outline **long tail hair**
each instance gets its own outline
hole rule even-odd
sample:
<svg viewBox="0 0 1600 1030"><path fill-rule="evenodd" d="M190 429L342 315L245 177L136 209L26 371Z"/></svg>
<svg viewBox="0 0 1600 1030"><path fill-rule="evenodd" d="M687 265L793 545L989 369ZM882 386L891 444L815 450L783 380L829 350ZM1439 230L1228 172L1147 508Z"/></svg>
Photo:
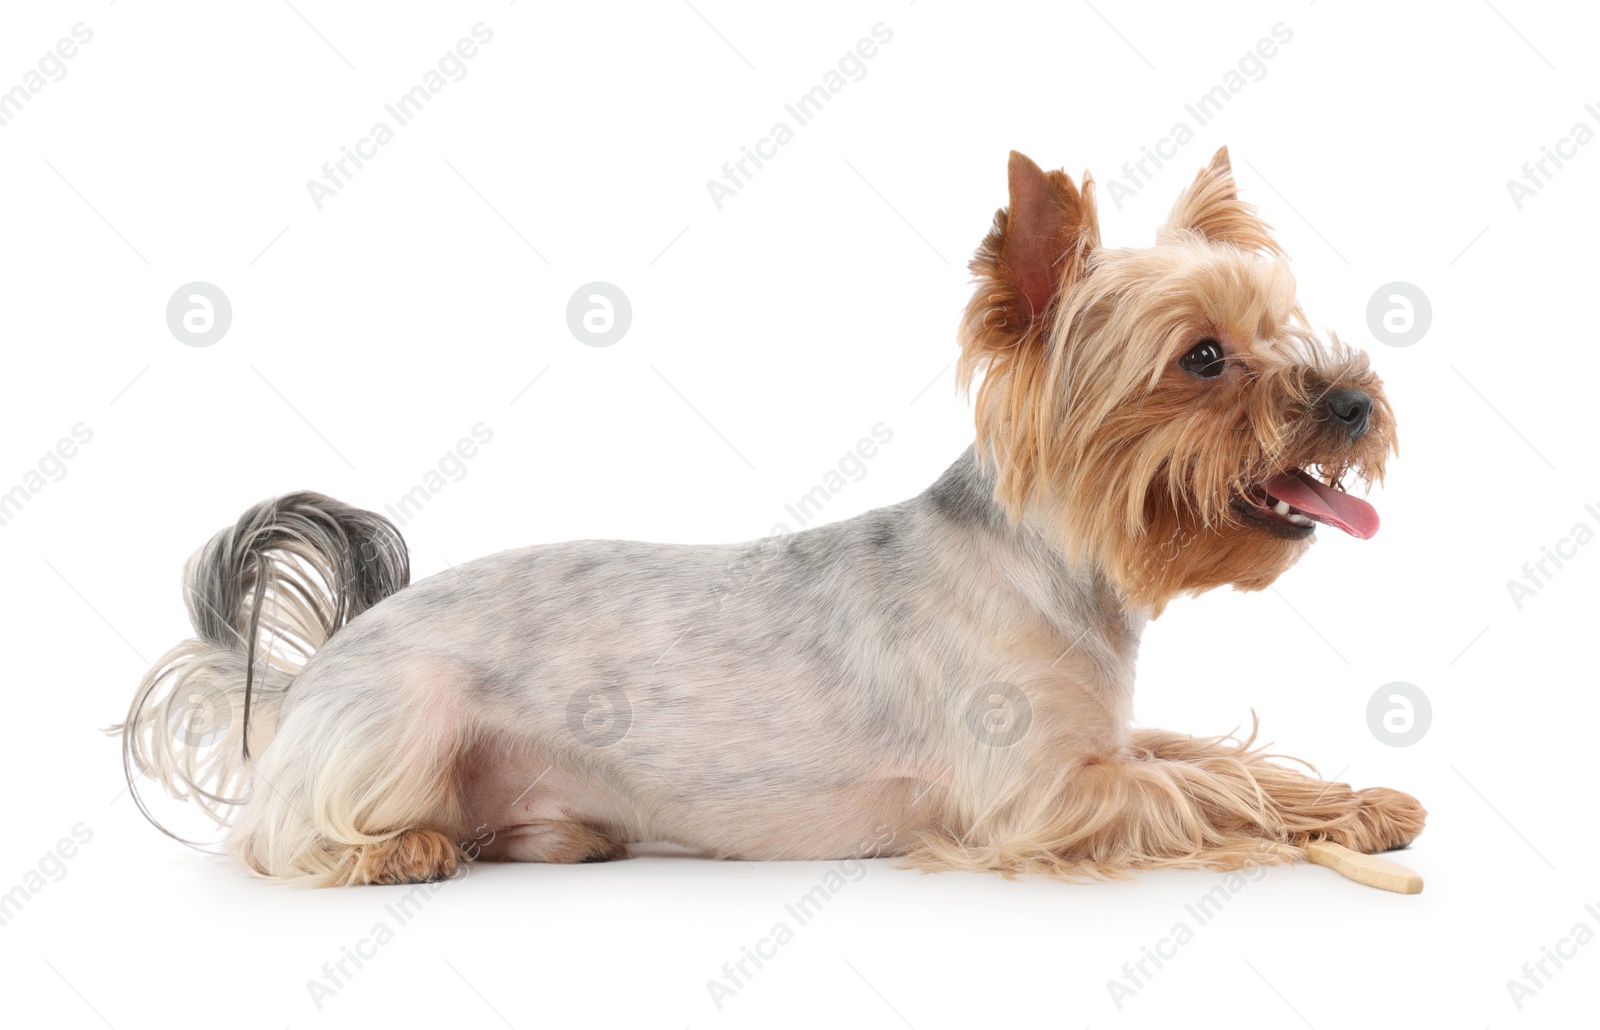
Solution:
<svg viewBox="0 0 1600 1030"><path fill-rule="evenodd" d="M305 660L341 627L409 582L409 558L403 539L390 520L312 492L299 492L255 505L193 555L184 568L184 597L195 636L170 649L141 680L125 721L106 732L121 735L125 776L138 808L157 828L188 845L198 846L159 823L138 792L137 777L148 776L180 800L194 801L219 827L230 827L235 807L247 804L251 762L272 741L283 702Z"/></svg>

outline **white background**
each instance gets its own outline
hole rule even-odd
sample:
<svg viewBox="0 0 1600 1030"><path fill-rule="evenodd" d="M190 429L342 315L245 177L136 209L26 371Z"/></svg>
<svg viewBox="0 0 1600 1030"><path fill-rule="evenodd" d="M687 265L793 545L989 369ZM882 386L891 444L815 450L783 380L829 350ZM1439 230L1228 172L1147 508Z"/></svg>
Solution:
<svg viewBox="0 0 1600 1030"><path fill-rule="evenodd" d="M5 351L0 490L12 487L79 421L94 437L0 534L8 692L0 892L20 882L78 822L94 837L0 932L0 995L12 1026L413 1026L978 1026L1570 1026L1593 1024L1600 945L1585 946L1518 1010L1505 984L1583 922L1600 931L1593 782L1597 545L1584 548L1518 609L1506 585L1600 506L1593 448L1595 225L1600 146L1586 146L1518 209L1505 185L1600 102L1593 17L1571 5L1231 4L865 4L414 5L98 3L8 5L0 38L0 89L16 84L79 21L95 35L0 133L0 335ZM1366 544L1331 532L1271 591L1176 602L1145 636L1136 709L1141 724L1215 734L1262 715L1264 738L1351 783L1405 788L1430 808L1428 831L1402 859L1428 879L1422 896L1385 895L1312 867L1277 869L1242 892L1120 1010L1105 985L1171 930L1220 875L1163 872L1108 886L913 873L876 861L719 1011L706 987L829 868L655 857L597 867L485 866L446 888L319 1011L305 985L384 917L397 889L291 892L172 843L143 822L122 788L117 747L96 729L120 718L147 664L187 633L177 583L182 560L252 502L304 487L375 509L406 494L476 422L494 439L405 529L417 577L506 547L585 536L710 542L763 536L878 421L895 437L825 512L831 521L920 492L971 439L970 407L953 391L954 328L969 291L964 264L1004 197L1006 151L1098 176L1106 241L1145 244L1183 184L1225 142L1242 185L1291 253L1312 323L1370 351L1398 412L1402 450L1375 500L1384 529ZM305 188L481 20L494 40L321 211ZM1105 187L1281 21L1294 36L1151 184L1117 208ZM705 189L880 21L894 39L720 211ZM599 279L630 296L634 324L614 347L581 346L565 324L568 296ZM1391 281L1415 283L1432 301L1432 327L1413 347L1384 346L1367 327L1368 298ZM227 292L234 323L215 346L183 346L163 318L174 290L199 279ZM1368 698L1391 681L1415 683L1432 701L1432 728L1412 747L1389 747L1367 727Z"/></svg>

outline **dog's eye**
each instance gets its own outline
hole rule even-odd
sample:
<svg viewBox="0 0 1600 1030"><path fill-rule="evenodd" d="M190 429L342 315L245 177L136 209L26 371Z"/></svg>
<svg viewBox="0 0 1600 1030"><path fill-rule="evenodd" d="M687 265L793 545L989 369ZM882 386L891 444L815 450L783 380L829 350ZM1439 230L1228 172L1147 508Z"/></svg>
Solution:
<svg viewBox="0 0 1600 1030"><path fill-rule="evenodd" d="M1217 341L1209 338L1201 341L1180 359L1180 364L1185 370L1198 377L1209 379L1220 375L1225 369L1226 361L1221 344Z"/></svg>

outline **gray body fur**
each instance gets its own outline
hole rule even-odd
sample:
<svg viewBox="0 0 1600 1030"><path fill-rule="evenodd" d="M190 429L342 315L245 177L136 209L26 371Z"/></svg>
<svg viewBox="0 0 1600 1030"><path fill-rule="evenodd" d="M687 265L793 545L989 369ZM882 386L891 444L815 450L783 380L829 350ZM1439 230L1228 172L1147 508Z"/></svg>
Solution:
<svg viewBox="0 0 1600 1030"><path fill-rule="evenodd" d="M927 827L955 829L1007 801L1021 779L1048 778L1066 754L1113 752L1126 741L1139 617L1123 612L1103 584L1066 566L1036 531L1009 522L992 499L993 483L969 449L929 490L912 500L774 540L706 547L592 540L532 547L482 558L410 586L366 611L311 657L284 699L279 743L332 713L396 707L399 693L421 719L449 710L471 726L463 832L489 827L503 848L520 827L567 819L597 826L625 841L668 840L710 855L778 859L831 858L898 850Z"/></svg>

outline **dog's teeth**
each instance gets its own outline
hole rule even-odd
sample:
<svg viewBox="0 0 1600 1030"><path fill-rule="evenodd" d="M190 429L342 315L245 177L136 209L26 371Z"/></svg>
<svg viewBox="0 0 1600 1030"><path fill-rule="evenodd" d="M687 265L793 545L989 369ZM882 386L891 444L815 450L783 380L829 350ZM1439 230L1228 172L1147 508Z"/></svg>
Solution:
<svg viewBox="0 0 1600 1030"><path fill-rule="evenodd" d="M1302 526L1308 526L1313 524L1313 520L1297 512L1287 515L1288 519L1291 523Z"/></svg>
<svg viewBox="0 0 1600 1030"><path fill-rule="evenodd" d="M1278 515L1287 516L1290 514L1291 506L1286 502L1280 500L1274 509Z"/></svg>

